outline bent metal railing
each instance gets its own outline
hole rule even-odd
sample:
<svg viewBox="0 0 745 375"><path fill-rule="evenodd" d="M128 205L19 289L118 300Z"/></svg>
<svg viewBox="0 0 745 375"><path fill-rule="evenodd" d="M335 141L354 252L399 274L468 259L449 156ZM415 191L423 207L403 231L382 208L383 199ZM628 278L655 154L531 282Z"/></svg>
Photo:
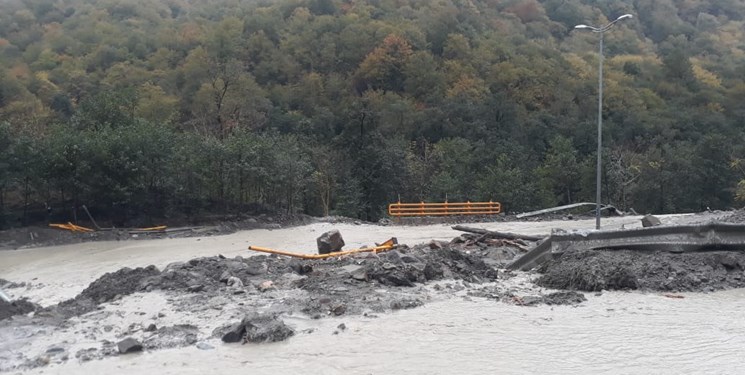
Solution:
<svg viewBox="0 0 745 375"><path fill-rule="evenodd" d="M389 204L388 213L391 217L411 217L434 216L450 216L473 215L493 215L501 213L501 204L498 202L462 202L454 203L450 202L438 203L402 203L400 202Z"/></svg>

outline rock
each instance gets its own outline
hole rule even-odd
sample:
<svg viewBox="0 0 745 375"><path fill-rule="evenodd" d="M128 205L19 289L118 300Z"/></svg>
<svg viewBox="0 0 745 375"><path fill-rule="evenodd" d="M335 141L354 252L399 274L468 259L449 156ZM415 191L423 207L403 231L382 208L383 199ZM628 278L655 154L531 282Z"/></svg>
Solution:
<svg viewBox="0 0 745 375"><path fill-rule="evenodd" d="M217 328L213 332L213 336L220 337L223 342L228 343L233 343L241 341L245 332L245 326L241 323L233 323L231 324L227 324Z"/></svg>
<svg viewBox="0 0 745 375"><path fill-rule="evenodd" d="M155 324L151 323L151 324L147 326L144 330L146 332L153 332L157 330L157 326Z"/></svg>
<svg viewBox="0 0 745 375"><path fill-rule="evenodd" d="M340 324L336 327L341 331L345 331L347 328L345 324L343 323Z"/></svg>
<svg viewBox="0 0 745 375"><path fill-rule="evenodd" d="M401 258L400 258L403 263L421 263L421 260L411 255L402 255Z"/></svg>
<svg viewBox="0 0 745 375"><path fill-rule="evenodd" d="M283 321L274 316L268 315L263 315L255 314L245 318L242 322L245 328L245 341L255 343L274 342L283 341L294 335L294 331L292 329L285 325Z"/></svg>
<svg viewBox="0 0 745 375"><path fill-rule="evenodd" d="M282 228L280 224L273 223L271 224L267 224L265 227L265 228L270 230L275 229L280 229Z"/></svg>
<svg viewBox="0 0 745 375"><path fill-rule="evenodd" d="M196 344L196 347L201 350L211 350L215 349L214 346L211 345L204 342L200 342Z"/></svg>
<svg viewBox="0 0 745 375"><path fill-rule="evenodd" d="M232 276L230 272L228 271L224 271L221 275L219 281L225 283L227 283L228 279Z"/></svg>
<svg viewBox="0 0 745 375"><path fill-rule="evenodd" d="M643 228L644 227L652 227L661 225L661 223L660 219L652 215L646 215L641 219Z"/></svg>
<svg viewBox="0 0 745 375"><path fill-rule="evenodd" d="M331 310L332 313L337 316L343 315L346 311L347 307L343 304L339 304L339 305L334 306Z"/></svg>
<svg viewBox="0 0 745 375"><path fill-rule="evenodd" d="M361 221L357 220L355 220L354 223L354 225L360 225L362 224Z"/></svg>
<svg viewBox="0 0 745 375"><path fill-rule="evenodd" d="M293 261L290 265L291 269L295 272L300 275L305 275L313 272L313 267L305 262L299 261Z"/></svg>
<svg viewBox="0 0 745 375"><path fill-rule="evenodd" d="M361 268L351 273L351 277L356 280L363 281L368 281L368 277L367 272L363 269Z"/></svg>
<svg viewBox="0 0 745 375"><path fill-rule="evenodd" d="M387 262L383 264L382 265L381 267L385 270L392 270L397 268L397 266L391 263Z"/></svg>
<svg viewBox="0 0 745 375"><path fill-rule="evenodd" d="M61 347L55 346L48 348L46 351L47 354L55 354L60 353L65 351L65 349Z"/></svg>
<svg viewBox="0 0 745 375"><path fill-rule="evenodd" d="M257 223L258 221L258 220L254 218L251 218L247 219L247 222L253 224Z"/></svg>
<svg viewBox="0 0 745 375"><path fill-rule="evenodd" d="M391 303L391 308L394 310L410 309L422 306L424 304L421 300L417 299L413 299L403 298L405 299L396 300Z"/></svg>
<svg viewBox="0 0 745 375"><path fill-rule="evenodd" d="M272 281L267 280L259 284L257 288L262 293L267 291L271 289L274 289L274 285Z"/></svg>
<svg viewBox="0 0 745 375"><path fill-rule="evenodd" d="M205 286L200 284L198 285L193 285L188 287L188 291L191 292L195 293L204 290Z"/></svg>
<svg viewBox="0 0 745 375"><path fill-rule="evenodd" d="M239 323L228 324L216 329L213 333L214 336L221 336L223 342L230 343L239 341L256 343L273 342L282 341L294 335L294 331L283 323L283 321L272 315L258 314L252 314L247 316Z"/></svg>
<svg viewBox="0 0 745 375"><path fill-rule="evenodd" d="M234 288L242 288L244 285L242 281L238 278L234 276L232 276L228 278L227 283L228 286Z"/></svg>
<svg viewBox="0 0 745 375"><path fill-rule="evenodd" d="M344 247L345 243L339 231L337 230L333 230L323 234L317 238L317 245L319 254L326 254L339 251Z"/></svg>
<svg viewBox="0 0 745 375"><path fill-rule="evenodd" d="M387 226L391 224L391 222L390 220L385 218L381 218L378 222L379 224L383 226Z"/></svg>
<svg viewBox="0 0 745 375"><path fill-rule="evenodd" d="M143 348L141 343L134 339L129 337L117 343L117 346L119 353L124 354L142 351Z"/></svg>
<svg viewBox="0 0 745 375"><path fill-rule="evenodd" d="M442 249L443 247L443 243L439 241L433 240L427 245L431 248L429 249Z"/></svg>

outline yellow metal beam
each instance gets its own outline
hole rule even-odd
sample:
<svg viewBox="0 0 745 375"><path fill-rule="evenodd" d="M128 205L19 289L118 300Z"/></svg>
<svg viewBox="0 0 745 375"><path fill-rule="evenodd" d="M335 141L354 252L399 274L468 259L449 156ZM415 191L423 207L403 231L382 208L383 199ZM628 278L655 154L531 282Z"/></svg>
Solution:
<svg viewBox="0 0 745 375"><path fill-rule="evenodd" d="M254 251L272 254L281 255L304 259L324 259L343 256L360 253L369 252L377 253L387 251L394 248L398 245L396 238L392 238L387 241L377 246L369 248L363 248L343 251L325 254L319 254L297 253L279 250L256 246L249 246L249 249Z"/></svg>

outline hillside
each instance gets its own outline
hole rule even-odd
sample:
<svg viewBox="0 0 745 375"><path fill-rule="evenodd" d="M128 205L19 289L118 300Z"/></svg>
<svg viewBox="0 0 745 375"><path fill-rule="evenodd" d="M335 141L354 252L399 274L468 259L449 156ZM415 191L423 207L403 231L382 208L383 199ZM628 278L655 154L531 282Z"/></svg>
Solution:
<svg viewBox="0 0 745 375"><path fill-rule="evenodd" d="M46 202L60 218L68 217L69 207L86 204L100 217L119 223L156 218L256 211L264 208L317 215L338 214L376 220L392 201L499 200L509 212L595 199L598 35L572 28L579 23L601 25L627 12L635 15L605 35L604 200L624 209L661 213L732 207L745 197L745 159L743 131L745 124L745 0L635 0L613 1L567 0L440 0L279 0L275 1L135 0L0 1L0 227L24 224L43 218Z"/></svg>

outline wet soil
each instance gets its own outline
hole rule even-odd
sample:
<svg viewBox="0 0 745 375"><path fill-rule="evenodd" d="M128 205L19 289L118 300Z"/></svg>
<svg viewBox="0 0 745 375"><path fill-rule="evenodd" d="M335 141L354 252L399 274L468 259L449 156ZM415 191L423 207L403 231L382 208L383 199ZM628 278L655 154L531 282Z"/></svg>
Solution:
<svg viewBox="0 0 745 375"><path fill-rule="evenodd" d="M678 292L683 291L702 292L745 287L745 252L725 251L686 253L653 252L649 253L626 250L614 250L594 251L569 251L558 259L549 262L540 267L539 272L544 275L537 280L537 284L545 287L557 289L589 291L612 290L637 290Z"/></svg>
<svg viewBox="0 0 745 375"><path fill-rule="evenodd" d="M284 323L283 317L302 316L312 319L358 315L373 317L393 311L420 307L432 299L432 295L457 293L492 286L488 293L474 296L490 298L518 305L554 304L563 297L544 296L538 291L523 295L505 285L514 275L497 270L522 251L507 246L474 242L468 234L455 239L452 244L435 242L414 247L400 246L395 250L377 254L370 253L327 260L300 260L270 255L227 258L222 256L204 257L170 264L161 270L154 266L121 269L101 276L75 297L55 305L42 308L35 306L21 310L5 309L6 313L0 321L0 331L10 329L36 340L44 340L44 336L37 336L38 326L53 331L74 331L90 340L98 340L99 345L74 352L75 357L82 361L120 354L116 344L117 338L136 336L146 350L195 345L202 339L224 334L232 327L243 342L256 343L286 340L296 333ZM100 326L94 322L132 314L124 310L110 311L110 305L119 305L130 295L145 295L165 292L172 310L157 313L153 321L174 311L187 314L204 313L212 319L198 324L170 322L161 327L143 322L125 327ZM47 353L37 356L32 353L22 353L23 361L4 370L43 366L51 360L64 361ZM221 324L220 329L212 328L216 324Z"/></svg>

